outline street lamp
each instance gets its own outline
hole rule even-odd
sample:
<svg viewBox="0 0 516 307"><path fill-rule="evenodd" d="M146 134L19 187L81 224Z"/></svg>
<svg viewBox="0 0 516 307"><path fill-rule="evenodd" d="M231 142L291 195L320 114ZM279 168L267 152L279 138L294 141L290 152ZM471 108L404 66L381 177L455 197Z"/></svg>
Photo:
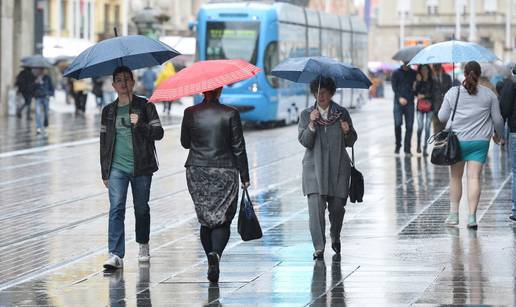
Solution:
<svg viewBox="0 0 516 307"><path fill-rule="evenodd" d="M147 36L152 38L157 39L161 33L162 29L162 24L170 19L169 15L160 14L155 10L147 5L142 11L135 15L132 19L136 26L138 34Z"/></svg>

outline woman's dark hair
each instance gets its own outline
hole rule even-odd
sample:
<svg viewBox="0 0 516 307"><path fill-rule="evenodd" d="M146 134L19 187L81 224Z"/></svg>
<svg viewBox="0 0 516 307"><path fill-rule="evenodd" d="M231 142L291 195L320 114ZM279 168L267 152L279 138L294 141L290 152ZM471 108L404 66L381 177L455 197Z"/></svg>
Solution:
<svg viewBox="0 0 516 307"><path fill-rule="evenodd" d="M417 73L423 78L423 74L422 71L425 66L427 69L427 81L432 81L432 71L429 65L427 64L421 64L423 65L419 65L417 69Z"/></svg>
<svg viewBox="0 0 516 307"><path fill-rule="evenodd" d="M330 78L326 77L322 77L320 80L320 88L324 88L329 91L332 96L335 94L336 90L336 86L334 81ZM310 89L311 93L315 95L318 93L319 87L319 78L317 78L310 82Z"/></svg>
<svg viewBox="0 0 516 307"><path fill-rule="evenodd" d="M471 61L466 64L464 71L465 79L462 83L462 84L466 89L470 95L476 95L478 88L479 79L481 75L481 68L478 62L474 61Z"/></svg>
<svg viewBox="0 0 516 307"><path fill-rule="evenodd" d="M130 74L131 80L134 80L133 74L131 70L126 66L119 66L113 71L112 76L114 82L116 75L126 72Z"/></svg>

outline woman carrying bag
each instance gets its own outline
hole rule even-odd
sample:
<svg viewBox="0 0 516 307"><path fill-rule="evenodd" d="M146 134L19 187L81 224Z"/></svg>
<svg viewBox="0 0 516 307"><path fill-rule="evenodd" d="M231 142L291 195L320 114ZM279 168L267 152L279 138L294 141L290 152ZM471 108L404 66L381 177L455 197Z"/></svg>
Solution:
<svg viewBox="0 0 516 307"><path fill-rule="evenodd" d="M415 95L417 98L417 120L418 124L417 135L417 154L423 153L423 156L428 156L427 149L427 143L430 136L430 129L433 115L432 94L433 82L429 66L425 64L419 66L418 69L415 86ZM423 141L423 152L421 149L421 144ZM423 134L423 129L425 134L424 139L422 138Z"/></svg>
<svg viewBox="0 0 516 307"><path fill-rule="evenodd" d="M349 185L351 173L351 161L345 147L351 147L357 139L357 135L355 131L348 111L331 100L336 91L336 85L331 78L322 77L310 82L310 90L317 101L315 105L306 109L302 112L298 126L298 141L306 148L303 160L303 171L302 176L303 194L308 197L309 217L309 226L314 248L313 259L323 259L326 240L325 235L325 210L328 205L330 224L330 232L332 247L336 254L340 254L341 247L340 238L346 203L349 192Z"/></svg>
<svg viewBox="0 0 516 307"><path fill-rule="evenodd" d="M201 242L208 259L208 281L217 282L219 278L219 261L230 236L230 226L236 212L238 199L239 181L239 175L244 188L249 187L249 178L248 163L241 122L238 110L220 103L219 98L223 88L219 88L204 93L204 101L200 104L187 108L184 113L181 131L181 143L184 148L189 149L189 154L185 164L188 189L194 203L198 220L201 225L200 232Z"/></svg>
<svg viewBox="0 0 516 307"><path fill-rule="evenodd" d="M466 64L464 72L465 78L461 86L451 88L446 94L441 108L438 115L440 121L447 124L445 130L452 131L458 137L461 161L451 164L450 195L450 212L445 222L446 225L453 226L460 224L458 213L460 200L462 195L462 178L465 166L467 169L467 192L469 211L467 227L477 229L476 213L481 191L480 181L483 165L486 161L491 136L497 145L506 143L503 138L504 124L500 112L500 107L496 96L490 89L478 84L481 73L481 68L478 62L472 61Z"/></svg>

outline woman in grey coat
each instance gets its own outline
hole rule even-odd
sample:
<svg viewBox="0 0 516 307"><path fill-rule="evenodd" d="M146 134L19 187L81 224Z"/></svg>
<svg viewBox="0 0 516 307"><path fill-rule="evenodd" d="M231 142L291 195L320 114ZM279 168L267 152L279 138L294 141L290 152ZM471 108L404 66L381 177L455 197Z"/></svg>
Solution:
<svg viewBox="0 0 516 307"><path fill-rule="evenodd" d="M315 251L313 255L314 259L323 258L326 240L325 235L325 209L328 205L330 224L330 235L332 243L332 249L339 255L341 250L340 236L345 210L345 206L348 195L349 183L351 170L350 159L345 147L351 147L357 139L357 134L354 128L348 111L331 100L336 90L335 82L330 78L321 78L321 80L317 79L310 84L310 89L317 101L315 106L310 107L302 111L298 127L298 140L306 149L303 161L302 185L304 195L308 197L309 215L309 227Z"/></svg>

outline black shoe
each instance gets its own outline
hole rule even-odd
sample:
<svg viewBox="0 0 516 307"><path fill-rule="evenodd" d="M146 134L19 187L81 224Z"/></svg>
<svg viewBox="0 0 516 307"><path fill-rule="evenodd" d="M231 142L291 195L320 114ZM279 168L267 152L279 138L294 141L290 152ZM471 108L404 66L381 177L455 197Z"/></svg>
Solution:
<svg viewBox="0 0 516 307"><path fill-rule="evenodd" d="M324 251L322 250L316 250L313 254L313 258L314 260L319 259L324 259Z"/></svg>
<svg viewBox="0 0 516 307"><path fill-rule="evenodd" d="M411 156L412 155L410 150L406 151L404 151L406 157L407 156Z"/></svg>
<svg viewBox="0 0 516 307"><path fill-rule="evenodd" d="M401 153L400 152L400 147L397 146L395 149L394 153L397 154Z"/></svg>
<svg viewBox="0 0 516 307"><path fill-rule="evenodd" d="M423 151L423 156L426 157L428 156L428 153L426 147Z"/></svg>
<svg viewBox="0 0 516 307"><path fill-rule="evenodd" d="M219 255L215 252L210 252L208 255L208 264L209 264L207 277L210 282L218 282L219 278L220 271L219 270Z"/></svg>
<svg viewBox="0 0 516 307"><path fill-rule="evenodd" d="M516 216L512 215L510 215L509 218L509 220L513 221L511 222L516 222Z"/></svg>
<svg viewBox="0 0 516 307"><path fill-rule="evenodd" d="M419 145L417 148L417 153L421 153L422 151L421 152L421 148Z"/></svg>
<svg viewBox="0 0 516 307"><path fill-rule="evenodd" d="M333 250L334 250L336 254L340 254L341 250L341 245L340 241L338 242L333 242L331 246Z"/></svg>

